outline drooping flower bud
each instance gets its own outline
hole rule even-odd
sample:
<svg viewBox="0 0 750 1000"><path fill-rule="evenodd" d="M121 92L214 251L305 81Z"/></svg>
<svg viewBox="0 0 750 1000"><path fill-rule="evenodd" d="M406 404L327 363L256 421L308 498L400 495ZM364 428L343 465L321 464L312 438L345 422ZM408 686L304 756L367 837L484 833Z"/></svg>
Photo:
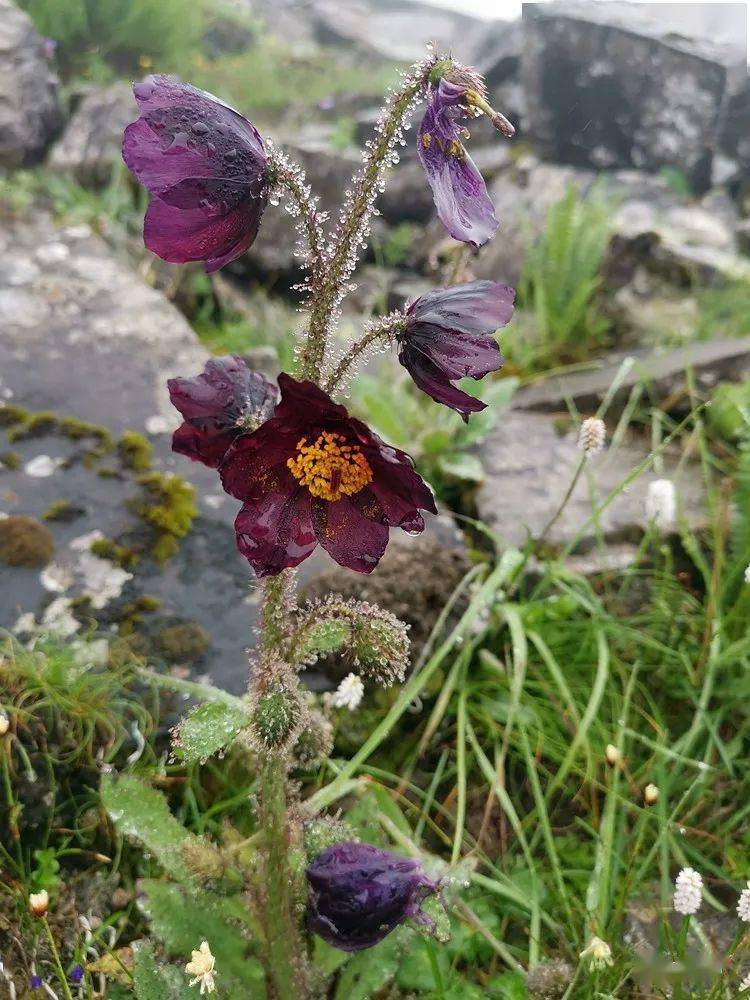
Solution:
<svg viewBox="0 0 750 1000"><path fill-rule="evenodd" d="M408 918L430 926L433 922L421 909L421 903L438 889L438 884L428 877L418 859L399 856L369 844L343 841L328 848L310 864L307 870L308 890L308 927L332 946L350 952L372 947Z"/></svg>
<svg viewBox="0 0 750 1000"><path fill-rule="evenodd" d="M279 683L254 696L255 703L247 736L251 745L257 749L266 752L283 752L293 743L299 733L304 720L304 707L302 699L297 689Z"/></svg>

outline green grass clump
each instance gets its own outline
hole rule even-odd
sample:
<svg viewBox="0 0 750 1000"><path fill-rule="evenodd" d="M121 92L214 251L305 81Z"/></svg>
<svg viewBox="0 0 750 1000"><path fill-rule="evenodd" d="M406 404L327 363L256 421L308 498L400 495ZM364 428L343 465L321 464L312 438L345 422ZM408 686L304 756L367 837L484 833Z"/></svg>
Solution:
<svg viewBox="0 0 750 1000"><path fill-rule="evenodd" d="M609 239L612 204L596 188L583 198L571 184L564 198L549 209L544 233L528 253L524 262L518 292L518 305L532 314L534 326L534 336L509 341L509 356L524 369L544 367L557 363L575 361L588 356L592 348L602 345L609 324L596 305L596 295L601 285L601 271Z"/></svg>

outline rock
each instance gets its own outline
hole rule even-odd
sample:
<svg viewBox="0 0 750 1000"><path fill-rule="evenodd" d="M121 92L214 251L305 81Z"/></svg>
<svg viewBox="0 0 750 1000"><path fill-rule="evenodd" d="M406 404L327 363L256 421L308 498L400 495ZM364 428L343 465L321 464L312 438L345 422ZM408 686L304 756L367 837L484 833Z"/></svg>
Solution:
<svg viewBox="0 0 750 1000"><path fill-rule="evenodd" d="M479 20L453 10L410 0L315 0L313 7L318 41L325 43L355 45L364 52L388 59L410 63L423 57L428 43L435 42L438 48L455 49L457 40L461 40L461 51L456 53L462 62L473 63L476 51L486 33L486 25Z"/></svg>
<svg viewBox="0 0 750 1000"><path fill-rule="evenodd" d="M523 545L528 535L538 538L555 513L567 491L580 458L575 427L562 434L555 416L514 410L509 412L480 447L479 453L487 477L477 493L478 516L497 537L499 546ZM677 451L664 454L659 472L649 467L593 519L592 495L600 506L650 454L646 443L635 440L608 449L590 460L562 514L545 536L545 542L558 551L575 541L575 552L586 552L596 547L598 535L607 543L636 542L648 526L646 499L649 483L659 479L673 479L677 492L679 512L691 529L699 529L708 521L700 471L687 464L680 465Z"/></svg>
<svg viewBox="0 0 750 1000"><path fill-rule="evenodd" d="M11 167L31 166L41 160L48 145L60 130L63 119L60 105L58 80L45 56L42 41L27 15L21 11L9 0L0 0L0 166Z"/></svg>
<svg viewBox="0 0 750 1000"><path fill-rule="evenodd" d="M82 186L95 187L106 185L111 179L113 168L119 169L121 162L121 150L123 129L138 115L131 88L128 84L118 82L103 90L96 89L84 96L66 126L64 133L51 150L48 163L51 169L72 175Z"/></svg>
<svg viewBox="0 0 750 1000"><path fill-rule="evenodd" d="M642 349L627 353L612 354L593 364L589 371L547 378L519 390L513 398L513 407L521 410L556 411L565 409L567 402L573 402L580 413L593 413L610 390L616 377L620 375L624 361L627 365L627 371L612 399L611 413L619 412L637 382L644 381L649 387L653 398L678 400L681 396L686 402L687 370L693 369L696 388L706 394L721 379L740 381L750 377L750 337L693 342L674 349L656 350Z"/></svg>
<svg viewBox="0 0 750 1000"><path fill-rule="evenodd" d="M729 77L739 58L735 46L699 40L709 34L688 36L688 12L681 28L671 25L662 5L646 4L568 2L552 4L528 4L523 9L525 36L521 74L528 103L528 121L535 141L545 158L599 169L632 166L649 171L665 166L680 168L697 191L710 184L712 151L718 145L718 130ZM687 4L673 6L689 10Z"/></svg>

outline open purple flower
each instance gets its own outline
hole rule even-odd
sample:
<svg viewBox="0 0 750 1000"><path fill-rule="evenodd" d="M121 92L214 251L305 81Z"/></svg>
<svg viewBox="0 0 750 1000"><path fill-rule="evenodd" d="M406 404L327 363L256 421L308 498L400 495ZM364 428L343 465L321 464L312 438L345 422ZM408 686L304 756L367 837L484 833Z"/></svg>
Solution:
<svg viewBox="0 0 750 1000"><path fill-rule="evenodd" d="M73 984L79 984L82 982L84 975L84 967L80 964L75 964L70 972L70 979Z"/></svg>
<svg viewBox="0 0 750 1000"><path fill-rule="evenodd" d="M437 288L420 297L408 307L404 329L397 334L400 362L407 369L417 386L438 402L457 410L467 421L469 413L483 410L487 404L455 387L451 382L464 377L479 378L502 367L503 358L493 333L508 323L513 313L514 290L507 286L489 281L476 281L447 288Z"/></svg>
<svg viewBox="0 0 750 1000"><path fill-rule="evenodd" d="M425 529L420 509L437 513L433 497L405 453L386 444L363 423L349 416L346 410L310 381L298 381L283 372L278 379L281 397L274 414L254 432L237 438L221 464L220 473L225 490L244 502L235 522L238 547L259 576L273 575L306 559L320 543L338 564L362 573L371 573L386 549L390 527L400 527L413 535Z"/></svg>
<svg viewBox="0 0 750 1000"><path fill-rule="evenodd" d="M124 130L123 157L127 166L153 196L144 219L144 240L147 248L168 262L203 261L209 273L241 255L254 242L268 198L267 157L261 137L253 125L232 109L202 91L167 76L155 75L133 86L141 116Z"/></svg>
<svg viewBox="0 0 750 1000"><path fill-rule="evenodd" d="M428 877L417 859L399 856L366 843L342 842L327 848L307 869L308 893L308 926L329 944L344 951L356 951L372 947L409 917L430 926L434 923L420 908L422 901L438 889L438 885Z"/></svg>
<svg viewBox="0 0 750 1000"><path fill-rule="evenodd" d="M174 378L167 381L171 402L185 418L183 424L173 433L172 450L214 468L218 466L235 438L256 428L271 415L279 397L278 388L261 374L249 368L242 358L236 356L212 357L206 364L203 373L193 378Z"/></svg>

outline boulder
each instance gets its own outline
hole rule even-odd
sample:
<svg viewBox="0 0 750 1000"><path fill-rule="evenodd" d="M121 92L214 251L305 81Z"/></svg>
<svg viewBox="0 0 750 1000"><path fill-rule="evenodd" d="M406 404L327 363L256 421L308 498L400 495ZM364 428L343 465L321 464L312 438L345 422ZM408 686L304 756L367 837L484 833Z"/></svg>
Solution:
<svg viewBox="0 0 750 1000"><path fill-rule="evenodd" d="M45 54L44 45L27 15L21 11L9 0L0 0L0 166L13 168L33 165L41 160L48 145L60 130L63 120L59 99L59 82Z"/></svg>
<svg viewBox="0 0 750 1000"><path fill-rule="evenodd" d="M476 497L479 517L495 535L499 546L522 545L529 536L538 540L555 514L568 489L581 456L575 426L563 431L560 420L552 415L511 410L480 447L479 453L486 475ZM546 544L559 551L574 541L577 553L595 549L598 539L608 543L636 542L648 526L646 499L650 482L659 479L673 479L676 488L679 514L691 529L702 528L708 521L700 470L687 463L681 465L678 451L663 455L658 470L649 466L624 489L620 489L627 476L649 458L649 448L645 442L635 439L607 449L589 460L561 516L543 537ZM617 489L619 494L596 517L592 513Z"/></svg>
<svg viewBox="0 0 750 1000"><path fill-rule="evenodd" d="M521 76L528 103L528 119L534 141L546 159L598 168L631 167L652 171L667 166L679 168L698 191L710 184L712 152L718 144L718 131L729 78L739 61L735 45L698 40L717 35L690 28L689 4L665 5L685 12L678 27L664 5L575 2L524 5L524 37Z"/></svg>
<svg viewBox="0 0 750 1000"><path fill-rule="evenodd" d="M51 169L71 175L84 187L99 187L107 184L112 176L113 169L120 169L122 164L121 155L122 137L125 126L137 117L137 110L131 88L128 84L118 82L105 89L96 88L84 95L69 121L61 137L51 149L48 164Z"/></svg>

